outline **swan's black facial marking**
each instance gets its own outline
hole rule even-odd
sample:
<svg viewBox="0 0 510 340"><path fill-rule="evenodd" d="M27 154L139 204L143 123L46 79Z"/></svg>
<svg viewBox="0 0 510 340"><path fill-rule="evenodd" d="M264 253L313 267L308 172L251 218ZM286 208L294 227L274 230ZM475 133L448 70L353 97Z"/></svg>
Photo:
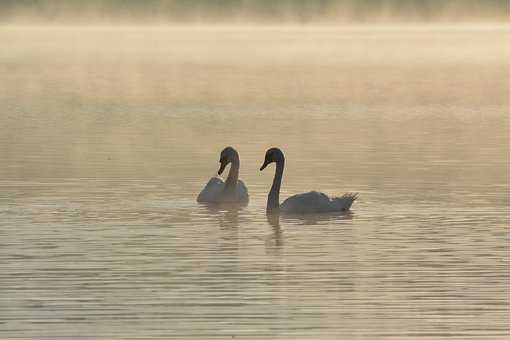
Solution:
<svg viewBox="0 0 510 340"><path fill-rule="evenodd" d="M260 169L261 171L269 164L273 162L274 162L273 154L271 150L268 150L265 155L264 163L263 164Z"/></svg>
<svg viewBox="0 0 510 340"><path fill-rule="evenodd" d="M231 160L227 151L229 149L227 148L221 152L220 157L219 164L220 162L220 167L218 171L218 175L221 175L223 172L225 168L231 161Z"/></svg>
<svg viewBox="0 0 510 340"><path fill-rule="evenodd" d="M226 163L228 164L231 160L230 154L226 151L228 150L226 149L222 151L220 155L220 163Z"/></svg>
<svg viewBox="0 0 510 340"><path fill-rule="evenodd" d="M277 148L271 148L266 151L264 162L260 170L263 170L268 164L273 163L277 163L277 164L281 162L282 167L283 166L284 158L283 154L281 150Z"/></svg>
<svg viewBox="0 0 510 340"><path fill-rule="evenodd" d="M221 175L223 172L225 168L228 163L228 158L222 155L219 162L220 163L220 167L218 171L218 175Z"/></svg>

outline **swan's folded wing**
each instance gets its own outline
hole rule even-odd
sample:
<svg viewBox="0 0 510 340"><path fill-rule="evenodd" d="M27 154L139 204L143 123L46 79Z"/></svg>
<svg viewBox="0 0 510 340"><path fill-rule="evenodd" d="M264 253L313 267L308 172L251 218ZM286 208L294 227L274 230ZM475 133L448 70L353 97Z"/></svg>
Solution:
<svg viewBox="0 0 510 340"><path fill-rule="evenodd" d="M280 207L281 211L292 213L316 213L339 212L349 210L352 204L358 197L358 193L349 193L339 197L330 198L325 194L320 192L312 191L307 193L299 194L290 197L282 203Z"/></svg>
<svg viewBox="0 0 510 340"><path fill-rule="evenodd" d="M318 213L331 211L331 203L329 197L323 193L312 191L305 193L301 194L297 194L288 198L282 203L280 207L281 211L292 213Z"/></svg>
<svg viewBox="0 0 510 340"><path fill-rule="evenodd" d="M249 197L248 190L246 186L242 180L238 180L237 187L237 195L239 202L247 202L249 201Z"/></svg>
<svg viewBox="0 0 510 340"><path fill-rule="evenodd" d="M222 179L217 177L212 177L205 186L199 194L197 198L197 202L203 203L214 202L217 200L224 188L224 183Z"/></svg>

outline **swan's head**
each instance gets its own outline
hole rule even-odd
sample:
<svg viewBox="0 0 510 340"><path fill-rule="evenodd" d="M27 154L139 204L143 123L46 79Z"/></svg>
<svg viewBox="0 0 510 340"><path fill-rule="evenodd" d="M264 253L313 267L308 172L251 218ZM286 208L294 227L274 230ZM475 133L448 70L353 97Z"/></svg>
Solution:
<svg viewBox="0 0 510 340"><path fill-rule="evenodd" d="M278 148L271 148L266 151L264 162L260 169L260 171L264 170L270 163L282 161L284 160L283 152Z"/></svg>
<svg viewBox="0 0 510 340"><path fill-rule="evenodd" d="M238 154L236 150L230 146L223 149L220 155L220 167L218 171L218 175L222 174L226 166L231 163L234 159L238 158Z"/></svg>

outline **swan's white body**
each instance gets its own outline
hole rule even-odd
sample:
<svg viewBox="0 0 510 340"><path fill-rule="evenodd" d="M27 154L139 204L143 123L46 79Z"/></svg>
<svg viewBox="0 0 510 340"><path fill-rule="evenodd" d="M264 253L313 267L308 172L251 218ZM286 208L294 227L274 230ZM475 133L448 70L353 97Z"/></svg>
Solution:
<svg viewBox="0 0 510 340"><path fill-rule="evenodd" d="M343 196L330 198L325 194L320 192L312 191L311 192L293 195L285 200L279 207L280 211L292 213L317 213L340 212L349 210L352 204L357 197L357 194L344 194Z"/></svg>
<svg viewBox="0 0 510 340"><path fill-rule="evenodd" d="M197 202L202 203L247 203L249 199L248 191L244 183L238 179L240 162L238 152L231 147L227 147L221 152L220 161L221 166L218 172L218 175L222 173L226 165L230 163L231 165L227 179L224 181L218 177L212 177L199 194L197 198Z"/></svg>
<svg viewBox="0 0 510 340"><path fill-rule="evenodd" d="M229 200L225 194L225 189L226 185L224 181L219 177L212 177L199 194L197 198L197 202L204 203L213 203L230 202L234 202L245 203L249 201L248 191L243 181L239 180L237 182L234 198Z"/></svg>
<svg viewBox="0 0 510 340"><path fill-rule="evenodd" d="M279 202L279 196L285 161L283 153L279 148L272 148L267 151L264 163L261 168L262 171L269 163L276 162L276 170L272 186L268 196L267 206L266 210L269 212L279 212L300 214L311 213L320 213L343 212L349 210L352 204L357 198L359 194L353 193L347 193L340 197L334 197L330 198L326 194L314 191L295 195L288 198L280 205Z"/></svg>

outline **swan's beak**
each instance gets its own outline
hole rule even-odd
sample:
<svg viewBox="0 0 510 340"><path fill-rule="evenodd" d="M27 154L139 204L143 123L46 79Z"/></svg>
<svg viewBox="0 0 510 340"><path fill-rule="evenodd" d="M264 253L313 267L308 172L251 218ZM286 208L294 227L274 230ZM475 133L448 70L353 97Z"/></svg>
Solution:
<svg viewBox="0 0 510 340"><path fill-rule="evenodd" d="M218 175L221 175L225 168L227 164L228 163L224 161L220 161L220 167L218 171Z"/></svg>
<svg viewBox="0 0 510 340"><path fill-rule="evenodd" d="M260 171L264 170L270 162L267 160L265 160L263 164L260 168Z"/></svg>

